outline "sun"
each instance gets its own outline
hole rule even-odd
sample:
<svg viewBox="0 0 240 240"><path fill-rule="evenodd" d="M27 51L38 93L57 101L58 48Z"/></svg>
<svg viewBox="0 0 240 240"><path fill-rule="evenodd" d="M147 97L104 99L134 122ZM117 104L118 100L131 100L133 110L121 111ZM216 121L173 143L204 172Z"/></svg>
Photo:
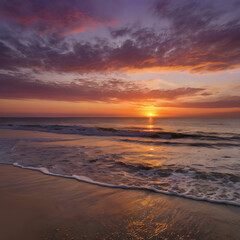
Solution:
<svg viewBox="0 0 240 240"><path fill-rule="evenodd" d="M152 117L154 115L151 113L149 113L149 116Z"/></svg>

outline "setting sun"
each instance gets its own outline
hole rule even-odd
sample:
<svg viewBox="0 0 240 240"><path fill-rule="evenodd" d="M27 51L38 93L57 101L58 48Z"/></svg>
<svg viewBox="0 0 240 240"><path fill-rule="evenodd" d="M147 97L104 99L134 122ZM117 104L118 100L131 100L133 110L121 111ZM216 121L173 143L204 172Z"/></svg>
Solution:
<svg viewBox="0 0 240 240"><path fill-rule="evenodd" d="M149 116L152 117L154 115L151 113L149 113Z"/></svg>

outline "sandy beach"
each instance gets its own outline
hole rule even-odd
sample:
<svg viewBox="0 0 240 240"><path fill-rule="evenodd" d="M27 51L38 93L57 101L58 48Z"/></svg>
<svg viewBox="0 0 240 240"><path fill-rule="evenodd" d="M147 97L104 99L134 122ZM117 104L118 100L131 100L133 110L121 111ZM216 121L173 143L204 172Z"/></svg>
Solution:
<svg viewBox="0 0 240 240"><path fill-rule="evenodd" d="M144 191L113 189L80 182L75 180L45 175L39 172L20 168L8 165L0 165L0 191L1 195L0 202L0 235L2 240L41 239L230 239L239 239L240 208L221 204L215 204L187 199Z"/></svg>

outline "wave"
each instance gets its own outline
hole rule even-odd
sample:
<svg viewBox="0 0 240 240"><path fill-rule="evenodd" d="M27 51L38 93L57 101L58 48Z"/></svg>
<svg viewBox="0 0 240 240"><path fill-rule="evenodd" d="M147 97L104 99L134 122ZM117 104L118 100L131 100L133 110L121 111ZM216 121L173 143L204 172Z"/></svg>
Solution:
<svg viewBox="0 0 240 240"><path fill-rule="evenodd" d="M207 172L199 171L193 168L187 169L184 168L184 166L174 165L176 164L165 165L165 167L153 166L146 165L142 164L133 164L125 163L121 161L118 161L114 163L122 167L127 168L136 173L143 170L147 171L151 170L151 174L152 176L156 175L154 173L161 177L168 177L174 173L184 173L186 174L190 172L194 173L192 177L192 178L196 179L200 179L214 181L220 179L224 181L230 181L233 183L240 183L240 176L228 173L212 172Z"/></svg>
<svg viewBox="0 0 240 240"><path fill-rule="evenodd" d="M188 195L176 192L171 190L165 191L150 187L133 186L125 185L121 185L110 184L92 180L91 178L85 176L73 175L72 176L59 174L50 172L47 168L41 167L39 167L41 168L24 166L17 163L13 163L13 164L5 164L7 165L12 165L16 167L37 171L38 171L44 174L54 176L72 179L83 182L100 186L105 187L116 188L125 189L140 190L144 190L168 195L182 197L188 199L196 200L201 201L206 201L211 203L224 204L240 207L240 203L232 201L224 200L215 200L205 197L200 197ZM0 163L0 164L4 164L6 163Z"/></svg>
<svg viewBox="0 0 240 240"><path fill-rule="evenodd" d="M128 142L136 143L141 144L155 146L167 145L170 146L182 146L199 147L212 148L231 147L240 147L240 144L236 143L222 142L206 143L208 142L186 142L168 141L147 141L136 139L121 139L121 141Z"/></svg>
<svg viewBox="0 0 240 240"><path fill-rule="evenodd" d="M15 125L10 124L6 125L1 125L0 128L7 129L22 130L26 130L46 132L65 134L75 134L89 136L109 136L132 137L137 137L157 139L194 139L216 141L240 141L240 135L236 134L231 134L233 135L222 137L224 136L217 136L213 134L201 133L200 132L193 134L181 132L170 132L164 131L160 128L154 128L150 131L146 128L128 128L122 129L99 127L73 126L65 125ZM196 143L192 143L192 146L196 145L197 146L201 146L201 144Z"/></svg>

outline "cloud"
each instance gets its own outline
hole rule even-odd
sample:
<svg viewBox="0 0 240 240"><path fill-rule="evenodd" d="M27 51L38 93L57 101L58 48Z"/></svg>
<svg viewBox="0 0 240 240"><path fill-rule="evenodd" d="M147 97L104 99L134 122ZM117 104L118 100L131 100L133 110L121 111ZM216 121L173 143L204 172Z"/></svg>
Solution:
<svg viewBox="0 0 240 240"><path fill-rule="evenodd" d="M94 0L95 4L90 3L93 1L58 0L51 0L53 1L43 0L40 1L36 0L2 0L0 7L0 14L2 19L19 25L25 28L29 28L36 31L41 34L52 33L58 32L63 34L76 33L84 31L84 30L94 28L101 25L113 23L115 20L97 10L98 3Z"/></svg>
<svg viewBox="0 0 240 240"><path fill-rule="evenodd" d="M214 72L236 68L240 67L240 18L233 0L229 0L228 4L221 1L188 1L184 0L174 1L168 0L154 1L151 18L152 24L159 27L143 27L139 24L131 24L109 28L110 34L104 39L94 39L82 40L78 38L73 40L61 34L72 32L81 27L92 26L100 21L106 25L108 21L112 21L114 12L109 15L109 11L97 10L100 5L99 1L72 1L60 0L56 8L56 1L36 1L24 0L24 4L18 4L19 0L10 1L4 0L0 7L0 11L7 22L15 20L28 27L37 29L37 25L41 26L49 33L45 35L33 35L23 33L13 26L9 28L1 28L0 39L0 48L4 54L0 56L1 69L28 68L40 69L49 71L82 73L97 72L124 71L168 70L179 71L185 70L195 73L200 73L208 71Z"/></svg>
<svg viewBox="0 0 240 240"><path fill-rule="evenodd" d="M240 96L226 96L228 97L223 97L219 99L211 101L205 101L191 102L187 102L173 103L165 104L164 106L170 107L187 108L240 108Z"/></svg>
<svg viewBox="0 0 240 240"><path fill-rule="evenodd" d="M79 79L67 84L52 82L46 82L38 80L30 80L29 76L21 75L11 75L0 74L0 99L42 99L47 100L70 101L78 102L83 101L119 102L120 101L145 101L168 100L172 100L187 96L192 96L201 92L205 89L199 88L179 88L168 90L153 90L146 88L141 88L135 83L117 79L110 79L106 81L101 81L86 79Z"/></svg>

